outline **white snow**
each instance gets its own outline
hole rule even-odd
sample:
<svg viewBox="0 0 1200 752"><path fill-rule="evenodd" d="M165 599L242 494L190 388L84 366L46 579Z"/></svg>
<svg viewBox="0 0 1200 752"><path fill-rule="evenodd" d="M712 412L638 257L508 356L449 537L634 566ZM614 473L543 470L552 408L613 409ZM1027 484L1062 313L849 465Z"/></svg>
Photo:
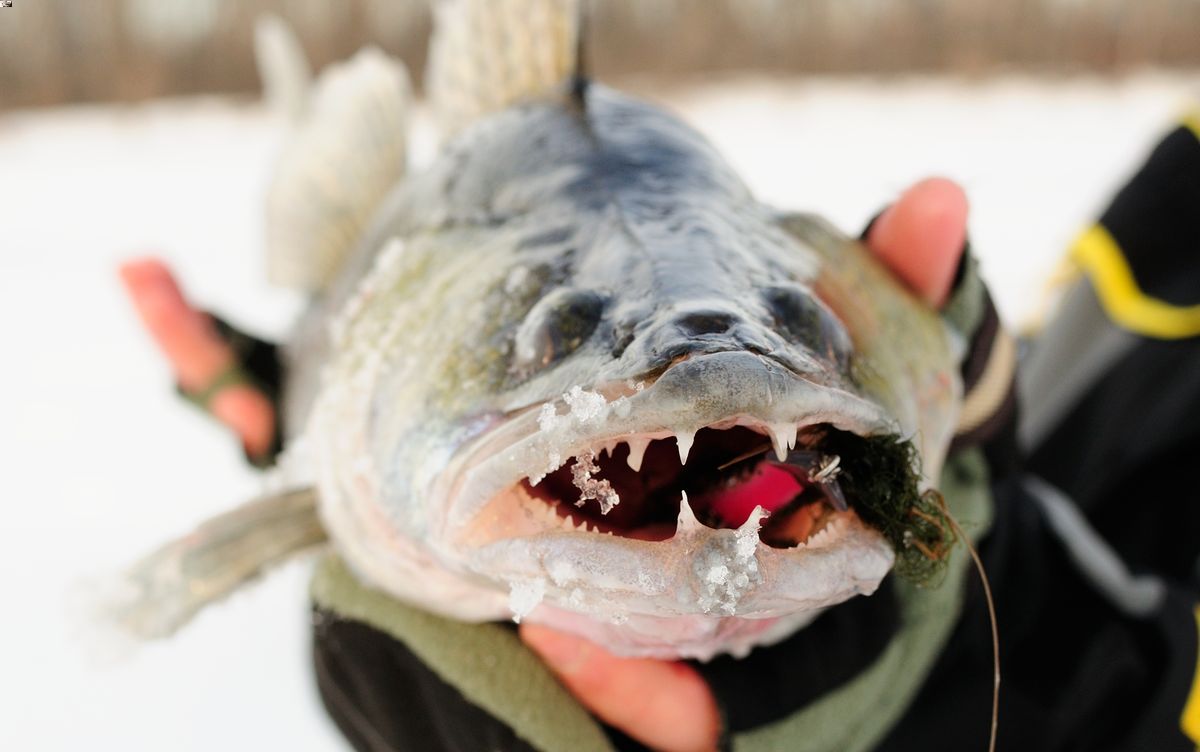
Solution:
<svg viewBox="0 0 1200 752"><path fill-rule="evenodd" d="M193 299L265 334L279 337L298 310L298 300L262 281L262 194L279 134L259 109L209 99L130 108L86 108L0 116L0 340L5 346L0 376L0 477L4 484L4 517L0 524L0 569L5 572L4 626L0 630L0 750L340 750L346 748L319 708L309 667L307 565L298 562L206 613L170 642L147 646L123 664L104 669L88 664L64 608L70 584L111 571L204 518L257 493L261 480L244 466L234 440L171 394L169 374L123 299L114 274L119 259L159 252L175 266ZM972 241L1004 312L1011 322L1035 310L1043 281L1070 241L1146 154L1187 100L1200 94L1200 77L1144 75L1113 83L1096 80L829 80L726 83L671 96L671 104L704 130L763 198L779 206L815 208L852 233L908 183L933 172L962 181L972 200ZM423 120L414 141L427 152L430 136Z"/></svg>
<svg viewBox="0 0 1200 752"><path fill-rule="evenodd" d="M577 384L561 396L568 409L565 414L559 416L556 406L552 403L542 404L538 417L539 430L546 432L571 424L584 424L595 419L603 412L608 402L599 392L585 390Z"/></svg>
<svg viewBox="0 0 1200 752"><path fill-rule="evenodd" d="M542 431L551 431L559 423L560 419L556 411L555 405L551 403L546 403L541 406L538 418L539 429Z"/></svg>
<svg viewBox="0 0 1200 752"><path fill-rule="evenodd" d="M707 614L719 610L725 615L735 615L738 602L752 584L757 584L761 579L756 553L760 543L758 534L763 521L769 514L760 506L756 506L746 521L731 536L724 530L717 536L710 536L706 548L697 553L694 565L699 583L698 603ZM686 503L686 495L680 507Z"/></svg>
<svg viewBox="0 0 1200 752"><path fill-rule="evenodd" d="M585 390L580 386L576 385L563 395L564 400L570 409L569 415L578 423L582 424L593 420L601 415L607 403L603 395L597 392Z"/></svg>
<svg viewBox="0 0 1200 752"><path fill-rule="evenodd" d="M540 578L527 581L517 581L510 583L509 607L512 613L514 622L518 623L543 601L545 594L546 582Z"/></svg>
<svg viewBox="0 0 1200 752"><path fill-rule="evenodd" d="M708 571L705 577L705 581L714 585L722 585L728 580L729 574L729 568L724 564L714 564Z"/></svg>

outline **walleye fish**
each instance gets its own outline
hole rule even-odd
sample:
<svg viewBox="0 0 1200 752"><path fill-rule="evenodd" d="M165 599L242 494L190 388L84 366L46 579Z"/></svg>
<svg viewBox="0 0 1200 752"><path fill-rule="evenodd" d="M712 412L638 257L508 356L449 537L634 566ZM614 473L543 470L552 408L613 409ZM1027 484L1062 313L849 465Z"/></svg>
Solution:
<svg viewBox="0 0 1200 752"><path fill-rule="evenodd" d="M578 9L564 0L457 0L439 5L427 87L445 138L437 159L420 173L405 176L404 137L409 90L401 66L372 51L306 85L307 68L278 26L262 31L268 83L298 120L269 201L272 269L279 279L314 292L314 302L290 345L287 405L295 467L313 486L285 504L274 496L221 519L220 534L180 539L132 573L137 592L120 618L143 634L166 634L242 577L279 557L278 546L255 549L280 530L286 510L295 549L316 540L305 522L317 514L330 546L364 584L421 608L463 621L527 620L586 636L619 655L709 658L779 640L837 602L873 592L892 568L925 578L945 552L948 534L932 491L955 426L961 395L955 337L939 317L901 286L863 247L814 215L777 210L760 203L705 139L666 110L591 82L578 67Z"/></svg>

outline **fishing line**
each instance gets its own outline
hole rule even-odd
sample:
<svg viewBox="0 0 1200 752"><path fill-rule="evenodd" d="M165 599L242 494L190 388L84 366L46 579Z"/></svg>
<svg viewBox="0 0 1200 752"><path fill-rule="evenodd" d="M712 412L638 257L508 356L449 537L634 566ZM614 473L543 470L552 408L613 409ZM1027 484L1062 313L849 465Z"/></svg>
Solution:
<svg viewBox="0 0 1200 752"><path fill-rule="evenodd" d="M763 454L771 450L771 444L766 444L761 447L747 452L732 459L717 467L718 470L724 470L734 465L758 455Z"/></svg>
<svg viewBox="0 0 1200 752"><path fill-rule="evenodd" d="M941 499L942 512L955 533L964 543L970 555L982 583L989 615L991 630L993 661L993 693L990 738L988 752L995 752L998 727L998 710L1001 676L998 630L998 624L990 582L977 551L970 540L947 508L944 499Z"/></svg>

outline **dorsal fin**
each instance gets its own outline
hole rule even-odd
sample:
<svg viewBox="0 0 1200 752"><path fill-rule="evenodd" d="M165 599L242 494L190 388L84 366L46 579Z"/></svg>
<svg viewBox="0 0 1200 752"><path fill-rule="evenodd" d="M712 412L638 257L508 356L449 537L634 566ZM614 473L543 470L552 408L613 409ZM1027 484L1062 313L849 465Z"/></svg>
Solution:
<svg viewBox="0 0 1200 752"><path fill-rule="evenodd" d="M526 98L538 96L570 82L573 93L583 91L578 83L581 33L580 0L442 0L435 4L435 26L430 48L426 88L444 136L449 136L476 119Z"/></svg>
<svg viewBox="0 0 1200 752"><path fill-rule="evenodd" d="M269 106L292 121L298 121L306 108L312 83L311 67L294 33L278 16L268 15L258 19L255 28L255 53L258 70L263 84L264 94Z"/></svg>
<svg viewBox="0 0 1200 752"><path fill-rule="evenodd" d="M407 135L411 94L407 71L402 63L373 48L362 49L351 59L328 67L313 82L299 42L283 22L270 17L259 24L256 40L260 68L269 100L289 118L291 129L279 157L267 195L267 272L273 283L313 292L320 291L335 277L373 211L404 174L407 163Z"/></svg>

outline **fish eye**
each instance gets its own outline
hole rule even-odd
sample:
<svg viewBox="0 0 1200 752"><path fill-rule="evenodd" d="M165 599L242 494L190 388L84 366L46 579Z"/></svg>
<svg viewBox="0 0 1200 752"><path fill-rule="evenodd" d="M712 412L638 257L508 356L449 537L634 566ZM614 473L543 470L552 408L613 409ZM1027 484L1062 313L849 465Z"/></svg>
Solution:
<svg viewBox="0 0 1200 752"><path fill-rule="evenodd" d="M546 367L575 351L590 337L600 320L606 299L597 292L568 288L552 291L535 305L522 323L516 334L514 353L514 369L522 373L529 373Z"/></svg>
<svg viewBox="0 0 1200 752"><path fill-rule="evenodd" d="M788 285L770 288L764 292L764 297L780 334L791 342L810 349L839 367L843 367L848 364L852 351L852 342L842 322L821 302L809 291L797 286Z"/></svg>

